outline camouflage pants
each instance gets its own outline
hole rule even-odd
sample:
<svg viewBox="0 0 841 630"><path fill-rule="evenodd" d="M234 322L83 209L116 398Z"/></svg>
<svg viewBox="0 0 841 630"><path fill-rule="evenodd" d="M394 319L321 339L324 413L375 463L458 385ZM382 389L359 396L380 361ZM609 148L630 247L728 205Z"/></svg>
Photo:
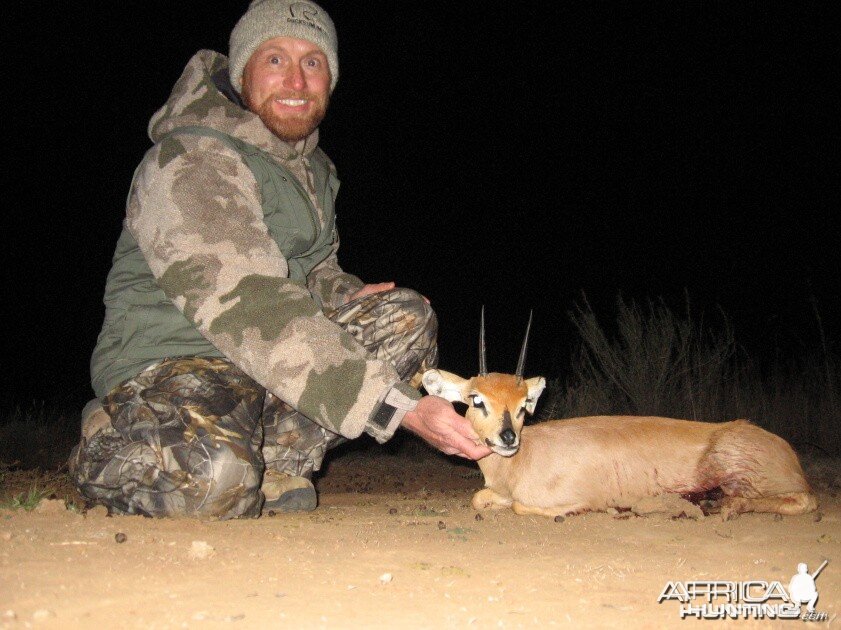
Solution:
<svg viewBox="0 0 841 630"><path fill-rule="evenodd" d="M70 471L79 490L85 497L108 506L112 512L153 516L194 516L224 518L259 515L264 498L259 488L266 468L308 477L319 468L327 450L344 439L296 412L225 359L201 357L182 357L163 360L114 388L104 397L91 402L82 414L82 440L70 456ZM376 357L393 362L404 381L437 364L437 322L433 311L417 293L404 288L363 297L325 315L348 331Z"/></svg>

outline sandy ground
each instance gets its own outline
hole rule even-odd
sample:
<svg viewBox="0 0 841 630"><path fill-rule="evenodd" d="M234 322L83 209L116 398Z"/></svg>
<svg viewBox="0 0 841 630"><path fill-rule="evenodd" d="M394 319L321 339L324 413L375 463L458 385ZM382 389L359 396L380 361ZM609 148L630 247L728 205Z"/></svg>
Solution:
<svg viewBox="0 0 841 630"><path fill-rule="evenodd" d="M597 513L568 517L561 522L504 511L478 514L469 505L471 494L483 485L477 467L416 449L413 454L396 454L378 449L361 449L335 456L318 482L320 505L316 512L228 522L108 517L102 507L82 513L67 510L62 500L45 501L34 511L0 511L0 628L438 628L605 627L642 628L710 626L722 622L681 620L679 601L656 602L668 581L747 580L781 581L786 588L800 561L813 569L830 560L816 581L820 597L817 610L828 615L820 626L841 628L841 501L837 463L807 468L822 504L818 513L795 517L750 514L726 523L714 516L696 519ZM739 627L768 627L770 622L742 619L726 624ZM802 621L777 621L778 625L794 627Z"/></svg>

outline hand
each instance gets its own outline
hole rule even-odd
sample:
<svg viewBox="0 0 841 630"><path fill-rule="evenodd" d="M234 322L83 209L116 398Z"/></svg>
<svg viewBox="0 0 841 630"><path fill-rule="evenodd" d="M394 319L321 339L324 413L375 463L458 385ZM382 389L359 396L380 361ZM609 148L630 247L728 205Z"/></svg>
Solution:
<svg viewBox="0 0 841 630"><path fill-rule="evenodd" d="M406 413L401 426L411 431L442 452L449 455L456 455L469 459L478 460L490 454L491 450L480 442L479 438L466 418L456 413L451 403L437 396L424 396L419 402L415 410Z"/></svg>
<svg viewBox="0 0 841 630"><path fill-rule="evenodd" d="M395 282L381 282L383 283L367 284L356 292L348 297L346 302L349 302L367 295L369 295L380 292L391 290L395 288Z"/></svg>

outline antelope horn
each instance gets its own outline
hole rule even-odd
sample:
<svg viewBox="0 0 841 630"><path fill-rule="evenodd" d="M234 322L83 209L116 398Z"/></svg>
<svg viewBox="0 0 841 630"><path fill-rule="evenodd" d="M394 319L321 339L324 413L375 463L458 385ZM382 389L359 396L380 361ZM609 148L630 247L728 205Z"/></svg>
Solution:
<svg viewBox="0 0 841 630"><path fill-rule="evenodd" d="M479 357L479 376L487 376L486 354L485 341L485 332L484 309L484 304L481 311L480 334Z"/></svg>
<svg viewBox="0 0 841 630"><path fill-rule="evenodd" d="M528 341L533 312L534 311L530 311L530 315L525 336L521 350L516 371L517 381L518 384L522 382Z"/></svg>

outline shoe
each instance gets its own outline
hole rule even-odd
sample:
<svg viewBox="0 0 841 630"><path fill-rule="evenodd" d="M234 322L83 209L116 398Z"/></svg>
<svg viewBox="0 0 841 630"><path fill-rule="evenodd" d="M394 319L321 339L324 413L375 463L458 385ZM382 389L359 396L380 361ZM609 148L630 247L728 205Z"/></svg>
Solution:
<svg viewBox="0 0 841 630"><path fill-rule="evenodd" d="M281 512L313 511L317 506L317 495L313 485L310 480L304 477L281 473L274 470L267 470L264 475L261 489L265 497L265 502L261 511L266 512L270 510Z"/></svg>

